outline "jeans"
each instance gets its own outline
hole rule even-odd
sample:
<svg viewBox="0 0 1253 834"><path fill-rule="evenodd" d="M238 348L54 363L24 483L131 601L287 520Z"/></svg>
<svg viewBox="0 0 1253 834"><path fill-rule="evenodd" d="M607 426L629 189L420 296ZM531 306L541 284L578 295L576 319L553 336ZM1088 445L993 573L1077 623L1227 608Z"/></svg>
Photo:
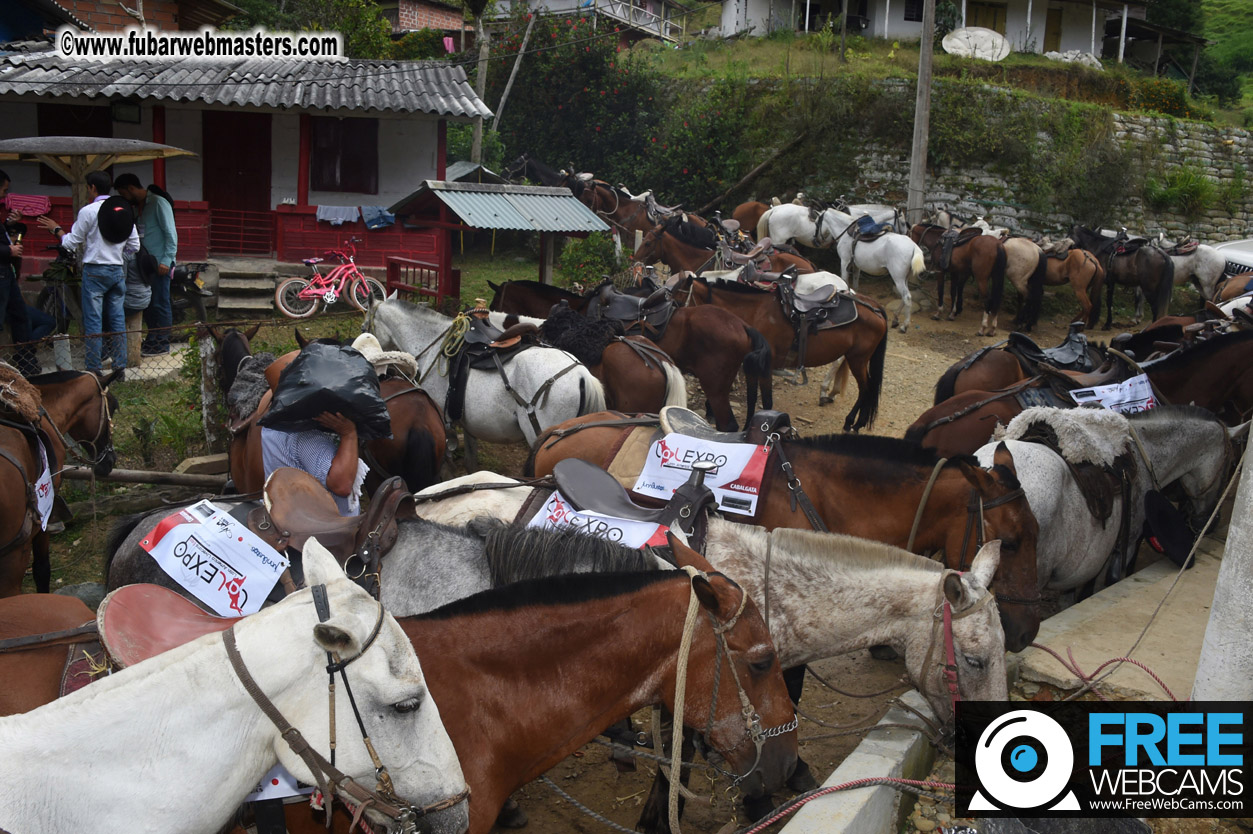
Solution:
<svg viewBox="0 0 1253 834"><path fill-rule="evenodd" d="M148 329L143 346L146 351L168 351L170 340L170 329L172 322L171 275L154 275L150 283L151 292L151 301L144 313L144 319Z"/></svg>
<svg viewBox="0 0 1253 834"><path fill-rule="evenodd" d="M10 329L13 343L21 343L32 341L26 305L20 290L20 286L11 266L0 264L0 309L4 322ZM19 372L28 376L41 372L30 346L15 349L13 360Z"/></svg>
<svg viewBox="0 0 1253 834"><path fill-rule="evenodd" d="M106 349L114 361L113 366L115 370L127 367L126 345L124 336L125 324L124 308L125 286L124 266L120 265L94 264L83 264L82 275L82 296L83 324L85 335L98 337L85 339L86 367L87 371L100 371L102 367L101 352L101 339L96 335L105 331L116 334L108 337Z"/></svg>

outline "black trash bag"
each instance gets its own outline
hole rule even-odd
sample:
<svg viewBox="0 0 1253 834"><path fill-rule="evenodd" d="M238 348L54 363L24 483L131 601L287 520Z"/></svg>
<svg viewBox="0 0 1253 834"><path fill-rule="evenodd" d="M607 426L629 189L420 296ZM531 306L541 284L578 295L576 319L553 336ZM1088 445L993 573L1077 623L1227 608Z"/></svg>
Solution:
<svg viewBox="0 0 1253 834"><path fill-rule="evenodd" d="M361 439L391 438L389 411L380 394L379 380L373 368L361 353L354 348L314 343L305 347L280 375L269 410L259 421L261 426L286 431L302 431L322 428L312 419L325 412L338 412L355 423Z"/></svg>

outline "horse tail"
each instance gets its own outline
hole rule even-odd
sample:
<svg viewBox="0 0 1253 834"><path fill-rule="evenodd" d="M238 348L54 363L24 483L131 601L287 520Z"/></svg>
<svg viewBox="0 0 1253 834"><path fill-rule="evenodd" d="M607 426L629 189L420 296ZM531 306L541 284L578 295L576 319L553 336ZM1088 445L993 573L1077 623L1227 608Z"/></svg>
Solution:
<svg viewBox="0 0 1253 834"><path fill-rule="evenodd" d="M915 243L913 256L911 260L911 278L915 279L922 275L926 270L925 259L921 248Z"/></svg>
<svg viewBox="0 0 1253 834"><path fill-rule="evenodd" d="M759 219L756 228L756 239L759 241L768 236L769 224L769 218L773 210L773 207L762 213Z"/></svg>
<svg viewBox="0 0 1253 834"><path fill-rule="evenodd" d="M687 392L685 379L682 373L674 363L669 361L663 361L661 365L666 381L665 405L675 405L683 407L687 407Z"/></svg>
<svg viewBox="0 0 1253 834"><path fill-rule="evenodd" d="M434 439L430 432L423 429L410 428L407 434L404 453L399 474L403 477L409 491L414 492L431 485L437 481L440 462L437 458Z"/></svg>
<svg viewBox="0 0 1253 834"><path fill-rule="evenodd" d="M1015 324L1015 329L1030 330L1037 323L1041 310L1045 279L1047 272L1047 256L1040 251L1036 267L1028 279L1026 297Z"/></svg>
<svg viewBox="0 0 1253 834"><path fill-rule="evenodd" d="M998 245L997 252L989 279L990 281L986 309L989 314L996 315L999 311L1003 300L1005 276L1007 263L1007 256L1003 246Z"/></svg>
<svg viewBox="0 0 1253 834"><path fill-rule="evenodd" d="M881 309L877 311L883 318L885 328L882 338L876 347L869 361L866 390L862 392L855 407L857 414L854 430L872 426L877 415L884 378L884 371L888 337L890 330L885 312Z"/></svg>
<svg viewBox="0 0 1253 834"><path fill-rule="evenodd" d="M772 382L772 352L769 344L762 334L754 328L745 325L745 331L750 341L750 350L745 356L742 365L749 394L748 401L749 411L746 416L746 421L750 421L756 409L755 404L758 386L761 388L763 406L769 408L772 404L772 396L768 395L768 388Z"/></svg>
<svg viewBox="0 0 1253 834"><path fill-rule="evenodd" d="M104 574L106 586L111 565L122 545L125 541L149 513L146 511L118 518L111 527L106 538L105 547L105 559Z"/></svg>
<svg viewBox="0 0 1253 834"><path fill-rule="evenodd" d="M592 375L590 371L584 368L584 372L580 377L580 405L578 416L603 411L607 409L605 392L602 383Z"/></svg>
<svg viewBox="0 0 1253 834"><path fill-rule="evenodd" d="M937 381L933 401L933 406L941 403L954 396L956 379L961 372L965 369L966 365L959 361L948 368Z"/></svg>
<svg viewBox="0 0 1253 834"><path fill-rule="evenodd" d="M1163 253L1162 257L1164 262L1162 271L1159 275L1153 307L1155 319L1169 314L1169 307L1173 292L1175 268L1173 260Z"/></svg>

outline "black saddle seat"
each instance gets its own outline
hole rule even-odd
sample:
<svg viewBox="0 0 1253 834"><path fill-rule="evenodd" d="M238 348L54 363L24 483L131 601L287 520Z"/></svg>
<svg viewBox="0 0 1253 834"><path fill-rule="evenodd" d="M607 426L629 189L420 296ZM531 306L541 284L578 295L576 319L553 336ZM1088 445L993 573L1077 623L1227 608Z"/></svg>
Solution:
<svg viewBox="0 0 1253 834"><path fill-rule="evenodd" d="M577 509L591 511L612 517L653 523L667 527L677 522L680 528L689 536L696 531L696 525L716 503L713 493L703 482L704 472L694 470L690 479L678 488L664 507L654 509L642 507L632 501L626 491L614 477L599 467L577 458L568 458L557 463L553 473L559 490Z"/></svg>
<svg viewBox="0 0 1253 834"><path fill-rule="evenodd" d="M836 299L837 290L834 284L827 284L812 292L803 294L798 292L793 294L793 307L800 312L807 312L821 308Z"/></svg>
<svg viewBox="0 0 1253 834"><path fill-rule="evenodd" d="M651 337L660 338L676 308L670 297L668 288L664 287L643 298L619 292L611 283L605 285L599 292L592 317L620 322L628 334L641 332Z"/></svg>
<svg viewBox="0 0 1253 834"><path fill-rule="evenodd" d="M1032 340L1024 334L1012 331L1009 336L1007 349L1034 370L1040 363L1046 363L1058 369L1082 372L1091 372L1096 366L1083 329L1085 324L1077 321L1070 324L1066 339L1059 345L1052 348L1042 349Z"/></svg>
<svg viewBox="0 0 1253 834"><path fill-rule="evenodd" d="M749 443L753 445L763 445L771 434L777 433L785 437L794 435L789 414L773 410L759 410L754 414L745 430L741 432L720 432L698 414L681 406L665 406L659 416L663 430L695 438L724 443Z"/></svg>

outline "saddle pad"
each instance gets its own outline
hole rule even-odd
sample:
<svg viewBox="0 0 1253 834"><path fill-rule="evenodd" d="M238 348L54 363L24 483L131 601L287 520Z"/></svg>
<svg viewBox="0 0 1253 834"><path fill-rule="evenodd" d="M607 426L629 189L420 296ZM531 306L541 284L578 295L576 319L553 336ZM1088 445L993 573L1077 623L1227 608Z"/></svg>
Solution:
<svg viewBox="0 0 1253 834"><path fill-rule="evenodd" d="M59 693L59 697L64 697L83 688L101 676L109 672L110 666L104 649L98 639L71 644L67 649L67 659L62 673Z"/></svg>
<svg viewBox="0 0 1253 834"><path fill-rule="evenodd" d="M664 435L660 430L650 427L636 427L625 431L616 452L611 450L610 455L603 466L625 489L631 490L643 468L645 460L654 441Z"/></svg>
<svg viewBox="0 0 1253 834"><path fill-rule="evenodd" d="M817 330L827 330L847 325L857 320L859 314L857 303L850 297L838 294L833 298L834 305L822 308L827 316L818 322Z"/></svg>
<svg viewBox="0 0 1253 834"><path fill-rule="evenodd" d="M715 467L706 475L705 484L712 491L722 512L751 517L755 516L769 453L766 447L745 443L722 443L671 433L653 443L637 480L631 489L636 494L668 501L676 489L689 479L693 463L710 462Z"/></svg>
<svg viewBox="0 0 1253 834"><path fill-rule="evenodd" d="M547 500L525 526L547 530L558 530L572 528L583 534L593 536L631 548L641 548L647 546L667 546L667 527L651 522L622 519L587 510L578 510L557 490L553 490Z"/></svg>

